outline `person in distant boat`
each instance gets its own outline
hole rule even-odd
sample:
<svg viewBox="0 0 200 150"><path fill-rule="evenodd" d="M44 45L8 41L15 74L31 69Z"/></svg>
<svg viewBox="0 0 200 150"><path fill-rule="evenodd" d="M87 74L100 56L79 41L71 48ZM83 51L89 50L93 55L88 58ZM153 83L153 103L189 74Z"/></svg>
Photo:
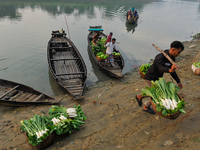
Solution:
<svg viewBox="0 0 200 150"><path fill-rule="evenodd" d="M139 17L137 11L138 10L135 10L133 16L134 21L135 20Z"/></svg>
<svg viewBox="0 0 200 150"><path fill-rule="evenodd" d="M99 38L100 34L100 32L98 32L94 35L93 40L93 45L97 46L97 42Z"/></svg>
<svg viewBox="0 0 200 150"><path fill-rule="evenodd" d="M105 44L108 44L106 43L111 42L112 37L113 33L111 31L109 35L110 36L108 36Z"/></svg>
<svg viewBox="0 0 200 150"><path fill-rule="evenodd" d="M155 57L154 62L148 70L146 74L145 75L145 80L150 88L151 86L151 81L157 81L161 76L162 78L164 73L170 73L171 75L178 84L181 90L182 88L182 83L181 83L179 78L175 71L178 66L174 64L172 66L172 63L165 57L163 53L160 53ZM173 41L170 46L170 48L171 49L163 51L174 61L175 61L175 57L179 56L179 55L184 49L184 48L183 44L179 41ZM151 114L155 114L154 110L149 106L151 106L150 99L145 105L142 110ZM142 95L136 95L135 97L140 107L142 106L142 99L145 97Z"/></svg>
<svg viewBox="0 0 200 150"><path fill-rule="evenodd" d="M132 15L132 13L130 9L127 13L127 18L128 20L131 19Z"/></svg>
<svg viewBox="0 0 200 150"><path fill-rule="evenodd" d="M106 58L105 63L108 64L106 65L111 64L112 68L113 67L115 66L114 62L113 53L114 50L117 51L116 48L116 43L115 45L116 39L114 38L113 37L112 42L109 42L103 46L107 47L106 51L106 55L108 55L107 60Z"/></svg>
<svg viewBox="0 0 200 150"><path fill-rule="evenodd" d="M132 16L134 14L135 10L134 6L133 8L132 6L131 12Z"/></svg>

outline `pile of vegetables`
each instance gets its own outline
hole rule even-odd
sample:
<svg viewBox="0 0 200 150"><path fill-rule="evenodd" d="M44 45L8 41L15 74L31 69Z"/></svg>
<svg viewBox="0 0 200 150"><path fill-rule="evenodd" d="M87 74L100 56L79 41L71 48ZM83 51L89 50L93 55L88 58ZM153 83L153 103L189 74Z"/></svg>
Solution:
<svg viewBox="0 0 200 150"><path fill-rule="evenodd" d="M195 63L195 61L193 64L195 67L200 68L200 62Z"/></svg>
<svg viewBox="0 0 200 150"><path fill-rule="evenodd" d="M162 112L163 115L166 116L169 114L173 114L180 111L180 112L184 113L186 112L182 109L185 108L185 102L181 99L179 97L177 93L179 91L179 87L177 87L174 83L170 82L165 83L167 82L162 78L159 78L159 80L153 81L152 82L152 86L150 87L146 87L146 89L142 89L143 96L149 96L151 97L153 102L157 107L156 106L156 111L161 112Z"/></svg>
<svg viewBox="0 0 200 150"><path fill-rule="evenodd" d="M120 56L121 54L122 53L113 52L113 55Z"/></svg>
<svg viewBox="0 0 200 150"><path fill-rule="evenodd" d="M31 145L35 146L39 144L52 133L52 130L49 129L49 125L48 127L47 124L46 119L42 116L38 115L34 115L33 118L31 118L28 120L21 121L21 129L27 133L27 136L30 144L33 144Z"/></svg>
<svg viewBox="0 0 200 150"><path fill-rule="evenodd" d="M146 74L147 70L150 68L151 64L147 63L145 64L143 64L141 65L139 70L145 74Z"/></svg>
<svg viewBox="0 0 200 150"><path fill-rule="evenodd" d="M70 135L73 131L78 130L80 129L80 125L84 124L84 122L82 121L86 120L86 116L85 116L83 111L82 110L80 105L76 106L78 107L74 106L73 108L68 108L68 109L62 106L52 106L49 110L49 116L47 119L48 124L49 124L51 129L58 135L64 134L66 133L70 133Z"/></svg>
<svg viewBox="0 0 200 150"><path fill-rule="evenodd" d="M93 45L93 42L91 42L92 50L93 51L95 55L100 52L105 52L106 51L106 47L104 47L106 40L106 39L107 38L103 37L97 42L97 46Z"/></svg>
<svg viewBox="0 0 200 150"><path fill-rule="evenodd" d="M41 142L49 136L53 132L59 135L67 133L71 134L72 132L80 129L80 125L84 124L84 120L86 120L87 119L80 105L76 106L76 105L72 108L68 108L68 109L62 106L55 106L53 105L49 110L49 116L46 116L34 115L32 119L21 121L21 126L20 128L27 133L27 136L30 144L34 146L41 144Z"/></svg>
<svg viewBox="0 0 200 150"><path fill-rule="evenodd" d="M103 53L105 52L100 52L95 56L102 58L103 59L105 59L109 56Z"/></svg>

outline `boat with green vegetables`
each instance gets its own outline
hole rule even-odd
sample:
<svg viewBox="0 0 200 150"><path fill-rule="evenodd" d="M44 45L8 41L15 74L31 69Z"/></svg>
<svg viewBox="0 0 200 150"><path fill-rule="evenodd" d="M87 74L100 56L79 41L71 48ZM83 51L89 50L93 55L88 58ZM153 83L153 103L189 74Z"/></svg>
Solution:
<svg viewBox="0 0 200 150"><path fill-rule="evenodd" d="M176 93L179 91L179 87L177 87L174 83L170 82L166 82L163 78L159 78L159 80L153 81L152 80L152 85L151 87L147 87L144 89L142 89L143 96L150 96L151 98L151 103L155 112L162 116L166 118L172 119L176 119L180 114L181 113L185 113L185 111L183 109L185 108L185 104L184 100Z"/></svg>
<svg viewBox="0 0 200 150"><path fill-rule="evenodd" d="M102 71L110 76L114 77L119 78L123 77L123 73L122 72L124 65L124 60L121 54L120 53L116 54L119 56L116 58L114 58L115 67L114 65L114 67L106 65L105 62L106 57L107 59L107 55L105 55L106 48L104 46L105 43L107 38L106 34L103 33L103 28L102 30L101 26L90 26L89 30L88 39L88 50L90 54L94 60L95 63ZM96 32L100 32L100 40L98 42L98 46L94 46L92 42L94 35Z"/></svg>

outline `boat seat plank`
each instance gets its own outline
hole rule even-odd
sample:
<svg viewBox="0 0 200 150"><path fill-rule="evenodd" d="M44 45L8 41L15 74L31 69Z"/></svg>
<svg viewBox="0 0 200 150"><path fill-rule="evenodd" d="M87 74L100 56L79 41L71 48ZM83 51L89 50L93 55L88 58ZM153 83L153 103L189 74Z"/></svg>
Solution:
<svg viewBox="0 0 200 150"><path fill-rule="evenodd" d="M69 60L78 60L80 58L61 58L59 59L50 59L50 61L56 61Z"/></svg>
<svg viewBox="0 0 200 150"><path fill-rule="evenodd" d="M50 47L50 49L54 49L57 50L62 49L60 50L70 49L71 51L72 47Z"/></svg>
<svg viewBox="0 0 200 150"><path fill-rule="evenodd" d="M2 95L0 98L1 99L6 96L6 95L19 87L19 85L16 86Z"/></svg>
<svg viewBox="0 0 200 150"><path fill-rule="evenodd" d="M26 101L30 102L35 99L38 95L33 94L33 95L30 96Z"/></svg>
<svg viewBox="0 0 200 150"><path fill-rule="evenodd" d="M39 96L32 101L33 102L40 100L40 99L45 95L41 94Z"/></svg>
<svg viewBox="0 0 200 150"><path fill-rule="evenodd" d="M16 101L14 100L16 99L20 96L22 96L20 95L24 92L22 91L19 92L8 100L12 101Z"/></svg>
<svg viewBox="0 0 200 150"><path fill-rule="evenodd" d="M19 96L15 99L12 100L16 101L20 101L26 96L27 96L28 93L24 92L22 92L20 96Z"/></svg>
<svg viewBox="0 0 200 150"><path fill-rule="evenodd" d="M75 72L71 73L64 73L54 74L57 76L70 75L85 74L83 73L85 72Z"/></svg>
<svg viewBox="0 0 200 150"><path fill-rule="evenodd" d="M66 33L51 33L51 35L66 35Z"/></svg>
<svg viewBox="0 0 200 150"><path fill-rule="evenodd" d="M33 95L33 93L27 93L27 95L20 100L22 101L26 101L29 97Z"/></svg>

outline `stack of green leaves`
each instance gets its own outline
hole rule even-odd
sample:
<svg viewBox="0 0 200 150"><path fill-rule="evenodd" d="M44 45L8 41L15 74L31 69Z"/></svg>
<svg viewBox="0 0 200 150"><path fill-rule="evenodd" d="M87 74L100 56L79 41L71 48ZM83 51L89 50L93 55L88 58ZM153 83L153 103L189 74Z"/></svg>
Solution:
<svg viewBox="0 0 200 150"><path fill-rule="evenodd" d="M109 56L103 53L105 52L99 52L99 54L98 52L96 56L101 57L99 58L105 59Z"/></svg>
<svg viewBox="0 0 200 150"><path fill-rule="evenodd" d="M145 75L147 71L150 67L152 65L148 63L147 63L146 64L142 64L140 67L140 71L144 73Z"/></svg>
<svg viewBox="0 0 200 150"><path fill-rule="evenodd" d="M49 125L50 125L50 129L54 131L57 135L59 135L67 133L71 133L76 130L79 130L81 125L85 123L83 121L87 119L82 110L80 105L77 106L72 107L74 108L68 108L68 109L62 106L52 106L49 110L49 117L46 118Z"/></svg>
<svg viewBox="0 0 200 150"><path fill-rule="evenodd" d="M122 53L113 52L113 55L120 56L121 54Z"/></svg>
<svg viewBox="0 0 200 150"><path fill-rule="evenodd" d="M34 115L33 118L32 118L28 120L21 121L21 126L20 128L27 133L27 136L30 144L32 144L34 146L38 145L52 133L52 130L49 129L49 126L47 126L47 123L44 117L39 115Z"/></svg>
<svg viewBox="0 0 200 150"><path fill-rule="evenodd" d="M195 61L193 64L195 67L200 68L200 62L195 63Z"/></svg>
<svg viewBox="0 0 200 150"><path fill-rule="evenodd" d="M156 109L158 112L162 112L163 115L166 116L169 114L173 114L180 111L180 112L184 113L186 112L182 109L185 108L185 102L181 99L179 97L177 93L179 91L179 87L177 87L174 83L170 82L165 83L167 82L162 78L159 78L159 80L154 81L150 81L152 82L152 86L151 87L147 87L144 89L142 89L143 96L150 96L152 99L153 103L157 106Z"/></svg>

